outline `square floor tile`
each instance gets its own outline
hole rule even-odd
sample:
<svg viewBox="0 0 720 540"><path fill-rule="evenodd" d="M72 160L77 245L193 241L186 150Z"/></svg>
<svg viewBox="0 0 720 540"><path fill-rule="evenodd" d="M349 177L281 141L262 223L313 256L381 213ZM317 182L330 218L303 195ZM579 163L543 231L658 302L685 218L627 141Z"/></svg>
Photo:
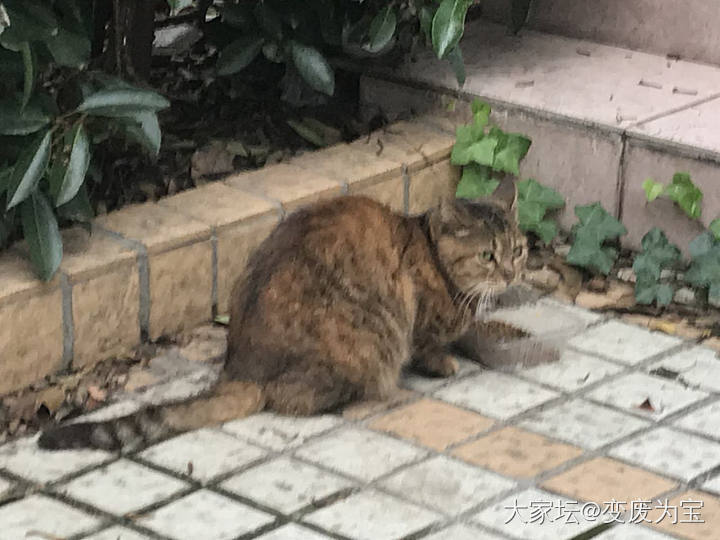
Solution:
<svg viewBox="0 0 720 540"><path fill-rule="evenodd" d="M102 463L111 459L112 455L106 452L94 450L76 450L48 451L39 449L37 445L37 436L18 440L0 447L0 468L4 468L11 472L28 480L39 483L46 483L55 481L88 467Z"/></svg>
<svg viewBox="0 0 720 540"><path fill-rule="evenodd" d="M425 528L440 519L440 515L374 490L367 490L349 497L317 511L305 517L304 521L320 527L325 530L359 540L389 540L401 538Z"/></svg>
<svg viewBox="0 0 720 540"><path fill-rule="evenodd" d="M503 540L503 537L463 524L456 524L441 530L423 538L423 540Z"/></svg>
<svg viewBox="0 0 720 540"><path fill-rule="evenodd" d="M691 490L678 495L667 501L667 506L670 510L670 515L666 516L663 508L656 508L649 514L648 518L655 522L652 527L673 536L690 540L713 540L717 538L720 527L720 499L699 491Z"/></svg>
<svg viewBox="0 0 720 540"><path fill-rule="evenodd" d="M3 540L25 540L33 536L27 533L33 531L41 533L47 538L55 537L62 538L73 536L93 529L100 525L101 519L89 515L68 505L42 495L34 495L0 507L0 532Z"/></svg>
<svg viewBox="0 0 720 540"><path fill-rule="evenodd" d="M426 452L385 435L360 428L347 427L326 436L313 442L297 451L296 455L304 459L364 481L370 481L384 475L401 466L424 457Z"/></svg>
<svg viewBox="0 0 720 540"><path fill-rule="evenodd" d="M641 429L649 425L647 421L578 399L576 399L533 414L519 423L521 427L574 444L583 448L595 449L607 444Z"/></svg>
<svg viewBox="0 0 720 540"><path fill-rule="evenodd" d="M257 537L256 540L329 540L330 537L294 523L289 523L277 529Z"/></svg>
<svg viewBox="0 0 720 540"><path fill-rule="evenodd" d="M677 380L692 387L696 387L715 392L720 392L720 359L714 350L702 347L694 347L688 350L681 351L659 361L650 366L650 370L661 368L678 373Z"/></svg>
<svg viewBox="0 0 720 540"><path fill-rule="evenodd" d="M330 415L302 418L277 415L273 413L259 413L244 419L236 420L223 425L224 430L267 448L278 451L297 447L303 444L307 439L325 432L343 422L339 417Z"/></svg>
<svg viewBox="0 0 720 540"><path fill-rule="evenodd" d="M424 399L399 408L371 422L368 427L376 430L388 432L439 451L488 429L495 422L481 415L458 408L439 401L428 399Z"/></svg>
<svg viewBox="0 0 720 540"><path fill-rule="evenodd" d="M671 540L674 538L648 528L644 526L632 523L619 523L593 538L596 540Z"/></svg>
<svg viewBox="0 0 720 540"><path fill-rule="evenodd" d="M546 336L559 333L568 334L581 331L588 325L600 318L597 314L584 310L571 308L557 302L547 301L540 301L534 304L524 305L520 307L501 309L494 312L487 318L491 320L496 320L508 323L525 330L530 333Z"/></svg>
<svg viewBox="0 0 720 540"><path fill-rule="evenodd" d="M556 397L558 394L554 392L505 374L491 371L485 371L477 375L461 380L435 392L435 397L454 404L475 410L492 417L500 419L507 419Z"/></svg>
<svg viewBox="0 0 720 540"><path fill-rule="evenodd" d="M212 492L202 489L173 502L137 520L139 524L168 537L179 540L195 539L212 540L231 540L240 535L249 533L274 521L275 517Z"/></svg>
<svg viewBox="0 0 720 540"><path fill-rule="evenodd" d="M580 389L621 371L623 368L613 363L571 350L564 350L559 361L534 367L523 371L523 375L536 381L568 392Z"/></svg>
<svg viewBox="0 0 720 540"><path fill-rule="evenodd" d="M576 500L592 501L601 504L612 500L625 502L628 511L630 507L630 501L638 499L644 500L652 498L668 491L675 487L677 483L666 479L644 470L604 457L599 457L575 466L545 481L541 486L545 489L561 493Z"/></svg>
<svg viewBox="0 0 720 540"><path fill-rule="evenodd" d="M676 412L706 397L706 393L696 390L689 389L674 381L641 373L631 373L599 386L586 394L583 397L658 420ZM648 401L652 409L644 408Z"/></svg>
<svg viewBox="0 0 720 540"><path fill-rule="evenodd" d="M666 428L661 427L633 438L610 450L609 454L613 456L663 474L688 481L720 464L720 444Z"/></svg>
<svg viewBox="0 0 720 540"><path fill-rule="evenodd" d="M702 489L718 494L720 494L720 473L718 475L708 480L701 485Z"/></svg>
<svg viewBox="0 0 720 540"><path fill-rule="evenodd" d="M682 343L680 339L657 332L653 332L639 327L615 321L610 321L588 330L570 340L570 345L584 352L600 354L608 358L630 365L635 365L653 356Z"/></svg>
<svg viewBox="0 0 720 540"><path fill-rule="evenodd" d="M142 452L139 456L157 465L205 482L223 474L248 464L264 456L266 452L231 435L210 429L203 429L186 433L172 439L165 441Z"/></svg>
<svg viewBox="0 0 720 540"><path fill-rule="evenodd" d="M534 540L553 540L570 539L598 525L598 520L586 520L580 512L581 506L566 498L532 488L506 498L478 513L473 519L479 523L518 538L526 538Z"/></svg>
<svg viewBox="0 0 720 540"><path fill-rule="evenodd" d="M147 506L158 502L179 492L188 487L187 483L127 460L123 459L97 470L92 471L73 480L61 487L62 491L68 496L96 507L107 512L119 515L135 512Z"/></svg>
<svg viewBox="0 0 720 540"><path fill-rule="evenodd" d="M717 401L696 410L689 412L674 422L676 426L714 438L720 438L720 401Z"/></svg>
<svg viewBox="0 0 720 540"><path fill-rule="evenodd" d="M323 499L353 485L350 481L315 467L287 457L282 457L253 468L230 478L221 484L224 489L253 500L261 504L275 509L285 514L291 514L311 504L315 501Z"/></svg>
<svg viewBox="0 0 720 540"><path fill-rule="evenodd" d="M453 455L470 463L481 466L507 476L519 478L531 478L546 470L554 468L582 454L582 450L576 447L554 441L543 436L509 426L484 436L475 441L460 446L453 450Z"/></svg>
<svg viewBox="0 0 720 540"><path fill-rule="evenodd" d="M418 504L430 507L451 516L464 512L488 499L514 487L516 482L496 474L444 456L436 456L426 461L413 465L394 474L382 481L380 485L389 491Z"/></svg>
<svg viewBox="0 0 720 540"><path fill-rule="evenodd" d="M150 537L124 527L118 526L114 526L83 538L83 540L152 540Z"/></svg>

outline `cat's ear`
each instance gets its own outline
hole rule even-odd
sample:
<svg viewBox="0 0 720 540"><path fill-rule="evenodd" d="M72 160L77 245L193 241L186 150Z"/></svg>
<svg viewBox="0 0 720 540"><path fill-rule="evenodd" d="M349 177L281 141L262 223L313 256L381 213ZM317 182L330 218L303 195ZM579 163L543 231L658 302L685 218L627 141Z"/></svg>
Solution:
<svg viewBox="0 0 720 540"><path fill-rule="evenodd" d="M501 182L491 196L491 200L509 214L515 215L517 203L517 190L514 178L508 175L507 175L499 181Z"/></svg>

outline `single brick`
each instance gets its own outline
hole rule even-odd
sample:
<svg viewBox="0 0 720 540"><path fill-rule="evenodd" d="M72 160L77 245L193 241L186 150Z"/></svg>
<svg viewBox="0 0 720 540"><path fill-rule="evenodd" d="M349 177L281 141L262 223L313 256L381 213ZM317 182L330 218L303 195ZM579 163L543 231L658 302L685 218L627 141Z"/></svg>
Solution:
<svg viewBox="0 0 720 540"><path fill-rule="evenodd" d="M580 455L582 450L573 446L557 442L540 435L535 434L513 427L506 427L457 448L453 451L453 455L473 464L481 466L507 476L519 478L531 478L545 471L558 466Z"/></svg>
<svg viewBox="0 0 720 540"><path fill-rule="evenodd" d="M653 527L675 537L693 540L708 540L717 538L720 527L720 498L713 496L701 491L691 490L682 493L667 501L652 501L653 510L648 514L647 519L653 523Z"/></svg>
<svg viewBox="0 0 720 540"><path fill-rule="evenodd" d="M350 188L350 194L363 195L375 200L386 205L393 210L400 213L404 213L405 209L405 193L404 178L401 176L370 185L362 185L359 182Z"/></svg>
<svg viewBox="0 0 720 540"><path fill-rule="evenodd" d="M204 241L149 256L150 309L149 336L153 339L194 327L210 320L212 309L212 246L210 241Z"/></svg>
<svg viewBox="0 0 720 540"><path fill-rule="evenodd" d="M225 182L229 186L247 193L271 199L280 202L286 211L290 212L300 207L320 200L334 197L341 194L340 183L313 172L296 166L281 163L254 171L241 173L229 177Z"/></svg>
<svg viewBox="0 0 720 540"><path fill-rule="evenodd" d="M441 402L429 399L424 399L395 410L373 421L368 427L376 430L388 432L440 451L452 445L488 429L493 424L493 420L472 412L467 411Z"/></svg>
<svg viewBox="0 0 720 540"><path fill-rule="evenodd" d="M450 160L445 160L410 174L409 195L409 214L421 214L439 203L441 199L453 199L460 177L461 169L450 164Z"/></svg>

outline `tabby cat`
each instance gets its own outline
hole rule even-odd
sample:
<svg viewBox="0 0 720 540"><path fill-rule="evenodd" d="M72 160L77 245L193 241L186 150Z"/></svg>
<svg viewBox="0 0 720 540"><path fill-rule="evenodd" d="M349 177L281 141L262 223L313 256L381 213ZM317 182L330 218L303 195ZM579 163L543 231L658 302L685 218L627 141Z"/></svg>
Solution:
<svg viewBox="0 0 720 540"><path fill-rule="evenodd" d="M221 380L211 395L188 402L148 408L128 416L103 422L64 424L43 432L38 445L48 449L85 447L130 450L176 433L237 418L265 409L291 415L310 415L333 410L354 400L388 398L396 389L402 367L408 366L432 376L450 377L459 367L445 349L468 329L474 314L488 299L519 279L527 257L526 238L515 225L513 196L507 201L447 200L421 216L407 218L368 198L352 196L318 203L288 216L255 251L233 291L227 356Z"/></svg>

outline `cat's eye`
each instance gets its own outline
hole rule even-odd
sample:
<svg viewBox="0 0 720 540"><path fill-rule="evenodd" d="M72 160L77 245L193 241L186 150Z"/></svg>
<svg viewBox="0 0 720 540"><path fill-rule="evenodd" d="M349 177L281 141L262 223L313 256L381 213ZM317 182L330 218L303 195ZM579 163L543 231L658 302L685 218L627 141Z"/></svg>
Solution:
<svg viewBox="0 0 720 540"><path fill-rule="evenodd" d="M479 256L480 260L489 262L494 260L494 256L493 252L489 251L483 251Z"/></svg>

